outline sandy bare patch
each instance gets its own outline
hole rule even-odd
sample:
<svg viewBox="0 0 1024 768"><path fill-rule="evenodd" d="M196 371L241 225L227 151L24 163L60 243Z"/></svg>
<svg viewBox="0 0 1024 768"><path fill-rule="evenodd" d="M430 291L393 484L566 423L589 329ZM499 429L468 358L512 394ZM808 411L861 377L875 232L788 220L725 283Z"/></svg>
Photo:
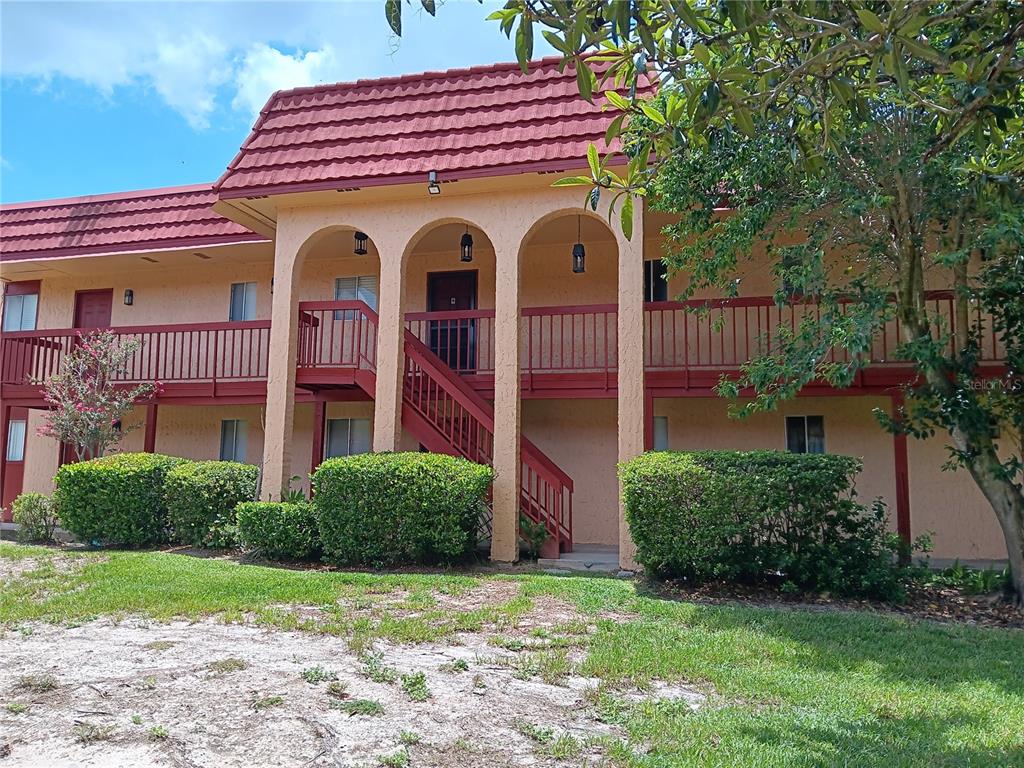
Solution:
<svg viewBox="0 0 1024 768"><path fill-rule="evenodd" d="M370 680L363 660L348 649L346 638L207 621L158 624L136 618L118 623L105 619L74 628L34 625L32 634L6 637L0 676L0 703L28 709L19 713L0 707L0 740L11 750L3 765L36 767L87 766L367 766L404 748L413 766L541 766L597 764L607 747L599 741L625 737L617 728L599 721L585 694L600 681L567 676L553 683L523 672L522 654L492 645L487 633L457 635L453 644L395 645L377 642L372 653L398 678L392 682ZM548 738L570 734L582 748L568 763L553 758L535 729L547 729ZM400 676L424 673L429 699L412 701ZM682 699L698 707L700 695L682 687L643 695ZM384 709L379 715L347 712L355 700L375 701ZM47 691L24 685L26 676L56 683Z"/></svg>
<svg viewBox="0 0 1024 768"><path fill-rule="evenodd" d="M21 578L27 574L45 567L52 567L57 573L66 574L80 569L90 563L101 562L103 558L85 558L69 556L54 550L54 553L37 556L14 558L0 557L0 583L8 583Z"/></svg>

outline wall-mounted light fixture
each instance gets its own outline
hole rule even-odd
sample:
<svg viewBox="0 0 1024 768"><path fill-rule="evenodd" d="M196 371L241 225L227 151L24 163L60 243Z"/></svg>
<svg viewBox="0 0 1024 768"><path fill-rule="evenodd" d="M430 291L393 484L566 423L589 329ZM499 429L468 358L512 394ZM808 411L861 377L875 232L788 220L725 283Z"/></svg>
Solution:
<svg viewBox="0 0 1024 768"><path fill-rule="evenodd" d="M469 231L467 225L466 232L462 235L460 243L460 261L466 263L472 262L473 258L473 238Z"/></svg>
<svg viewBox="0 0 1024 768"><path fill-rule="evenodd" d="M578 216L578 238L572 249L572 271L577 274L585 272L585 247L582 242L581 233L581 217Z"/></svg>
<svg viewBox="0 0 1024 768"><path fill-rule="evenodd" d="M132 306L134 301L134 295L133 290L129 288L130 289L125 289L124 294L123 301L124 305L128 306Z"/></svg>
<svg viewBox="0 0 1024 768"><path fill-rule="evenodd" d="M367 246L368 237L365 233L357 231L354 235L355 244L354 249L354 254L359 255L365 255L368 253Z"/></svg>
<svg viewBox="0 0 1024 768"><path fill-rule="evenodd" d="M437 195L441 194L441 188L437 179L437 171L430 171L428 174L428 184L427 186L428 194L433 195Z"/></svg>

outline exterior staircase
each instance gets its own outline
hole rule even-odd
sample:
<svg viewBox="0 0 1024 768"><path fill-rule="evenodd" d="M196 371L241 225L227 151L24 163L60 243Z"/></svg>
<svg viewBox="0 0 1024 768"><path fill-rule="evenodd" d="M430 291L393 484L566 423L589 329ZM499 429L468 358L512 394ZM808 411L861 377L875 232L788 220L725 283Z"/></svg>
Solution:
<svg viewBox="0 0 1024 768"><path fill-rule="evenodd" d="M494 408L409 329L405 329L402 418L403 427L429 451L459 456L481 464L493 465ZM378 320L375 312L362 302L304 302L300 307L298 366L306 372L306 384L326 385L341 378L342 373L371 396L375 396L376 374L375 355ZM543 523L549 533L543 554L550 558L572 550L572 502L573 484L571 478L524 435L521 439L520 513L535 523Z"/></svg>

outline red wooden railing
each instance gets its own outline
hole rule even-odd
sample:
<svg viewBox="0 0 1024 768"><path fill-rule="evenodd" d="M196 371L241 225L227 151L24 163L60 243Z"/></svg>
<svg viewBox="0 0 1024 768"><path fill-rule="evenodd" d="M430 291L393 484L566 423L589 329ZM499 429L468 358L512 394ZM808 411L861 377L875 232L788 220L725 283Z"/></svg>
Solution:
<svg viewBox="0 0 1024 768"><path fill-rule="evenodd" d="M362 369L372 371L376 370L376 342L377 314L362 301L321 301L317 302L300 302L299 307L299 335L297 347L297 367L301 369Z"/></svg>
<svg viewBox="0 0 1024 768"><path fill-rule="evenodd" d="M119 327L111 329L118 339L139 341L140 346L127 361L125 368L113 380L121 383L156 382L163 384L188 382L213 383L220 381L251 381L265 379L267 375L270 329L270 321L248 321L173 325ZM9 332L0 334L1 380L4 385L24 385L43 380L59 372L64 356L73 348L82 331L75 329Z"/></svg>
<svg viewBox="0 0 1024 768"><path fill-rule="evenodd" d="M494 374L494 309L486 310L464 310L433 312L414 312L406 314L406 328L421 342L456 372L470 374Z"/></svg>
<svg viewBox="0 0 1024 768"><path fill-rule="evenodd" d="M410 331L406 329L403 405L415 417L407 422L421 421L432 428L434 434L420 439L432 450L444 450L480 463L491 464L493 457L494 416L492 407ZM520 510L533 522L543 522L560 551L570 551L572 546L572 498L573 486L571 478L524 436L521 440L521 477ZM443 444L432 443L431 438L443 440Z"/></svg>
<svg viewBox="0 0 1024 768"><path fill-rule="evenodd" d="M523 372L531 374L562 373L614 373L617 367L617 306L612 304L581 306L524 308L521 313L521 367Z"/></svg>

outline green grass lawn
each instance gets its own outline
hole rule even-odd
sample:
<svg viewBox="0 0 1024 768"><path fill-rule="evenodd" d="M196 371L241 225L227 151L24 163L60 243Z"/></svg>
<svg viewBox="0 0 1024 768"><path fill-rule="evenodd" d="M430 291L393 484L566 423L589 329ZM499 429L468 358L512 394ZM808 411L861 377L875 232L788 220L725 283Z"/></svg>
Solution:
<svg viewBox="0 0 1024 768"><path fill-rule="evenodd" d="M104 615L144 614L156 619L218 615L229 621L251 616L268 625L343 635L356 647L378 636L402 642L440 641L458 631L476 631L485 626L511 626L543 597L554 597L574 607L598 628L583 639L586 654L576 673L603 680L593 703L603 717L626 727L632 747L611 750L615 766L976 766L1024 765L1024 632L939 624L868 614L687 604L645 595L641 584L609 579L521 575L389 575L285 570L161 553L104 552L69 555L50 550L2 544L0 559L36 561L0 587L0 624L9 629L34 621L76 624ZM625 705L620 692L655 680L685 681L711 693L709 704L695 714L679 703ZM501 601L460 611L440 598L465 592L495 580L512 582ZM323 607L322 619L303 619L282 608L290 604ZM389 609L371 613L351 608L373 606L390 595Z"/></svg>

